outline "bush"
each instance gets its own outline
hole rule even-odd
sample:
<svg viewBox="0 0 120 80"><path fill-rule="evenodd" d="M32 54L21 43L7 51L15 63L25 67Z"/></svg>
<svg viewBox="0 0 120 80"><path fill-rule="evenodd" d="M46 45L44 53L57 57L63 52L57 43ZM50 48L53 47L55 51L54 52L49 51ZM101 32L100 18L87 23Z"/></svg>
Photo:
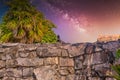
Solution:
<svg viewBox="0 0 120 80"><path fill-rule="evenodd" d="M120 80L120 64L116 64L112 66L112 69L116 72L115 75L113 75L116 80ZM118 61L120 58L120 50L119 48L116 54L116 60Z"/></svg>

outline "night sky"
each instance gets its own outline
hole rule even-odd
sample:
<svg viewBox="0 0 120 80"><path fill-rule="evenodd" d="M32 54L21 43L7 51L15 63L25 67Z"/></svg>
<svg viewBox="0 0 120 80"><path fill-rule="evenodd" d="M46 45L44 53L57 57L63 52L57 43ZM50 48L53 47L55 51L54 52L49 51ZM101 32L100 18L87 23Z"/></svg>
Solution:
<svg viewBox="0 0 120 80"><path fill-rule="evenodd" d="M120 0L31 0L32 4L36 6L38 10L40 10L46 17L46 18L51 20L57 27L58 28L54 29L55 33L58 35L60 35L60 37L63 41L72 43L87 42L93 42L97 40L98 35L103 34L120 34ZM5 13L6 7L2 5L1 6L1 1L0 4L0 15L3 15L4 11Z"/></svg>

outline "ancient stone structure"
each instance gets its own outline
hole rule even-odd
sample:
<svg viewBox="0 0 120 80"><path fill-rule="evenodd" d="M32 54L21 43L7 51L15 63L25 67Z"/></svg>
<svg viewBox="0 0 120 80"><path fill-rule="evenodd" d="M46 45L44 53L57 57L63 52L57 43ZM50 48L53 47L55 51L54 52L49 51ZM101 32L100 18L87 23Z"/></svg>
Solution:
<svg viewBox="0 0 120 80"><path fill-rule="evenodd" d="M111 68L111 65L117 63L115 60L115 54L116 50L120 47L120 42L118 41L111 41L113 42L101 43L96 43L98 42L93 43L89 43L69 44L65 44L60 43L52 44L28 44L12 43L0 44L0 80L114 80L112 76L113 72Z"/></svg>
<svg viewBox="0 0 120 80"><path fill-rule="evenodd" d="M99 35L97 39L98 42L104 42L113 41L117 40L116 41L120 39L120 35L116 34L117 35Z"/></svg>

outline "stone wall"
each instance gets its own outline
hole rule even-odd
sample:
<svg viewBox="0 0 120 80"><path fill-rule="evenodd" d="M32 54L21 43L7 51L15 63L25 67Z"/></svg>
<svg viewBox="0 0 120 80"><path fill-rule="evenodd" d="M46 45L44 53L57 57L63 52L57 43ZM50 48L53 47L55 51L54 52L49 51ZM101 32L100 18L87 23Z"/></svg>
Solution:
<svg viewBox="0 0 120 80"><path fill-rule="evenodd" d="M113 74L113 73L110 67L111 65L116 63L115 60L114 56L116 51L120 46L120 45L119 41L112 41L114 42L102 43L89 43L69 44L65 44L60 43L52 44L29 44L11 43L13 44L8 43L4 44L0 44L0 80L114 80L111 75Z"/></svg>

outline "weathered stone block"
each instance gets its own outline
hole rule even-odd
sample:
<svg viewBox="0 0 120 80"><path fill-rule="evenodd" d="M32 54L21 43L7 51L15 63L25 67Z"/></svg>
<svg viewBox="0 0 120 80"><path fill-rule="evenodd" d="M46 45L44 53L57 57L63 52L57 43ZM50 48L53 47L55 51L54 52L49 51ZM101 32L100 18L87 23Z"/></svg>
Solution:
<svg viewBox="0 0 120 80"><path fill-rule="evenodd" d="M29 52L28 58L36 58L37 56L36 52L34 50L33 52Z"/></svg>
<svg viewBox="0 0 120 80"><path fill-rule="evenodd" d="M59 61L60 65L61 66L74 66L74 62L72 58L60 58L60 63Z"/></svg>
<svg viewBox="0 0 120 80"><path fill-rule="evenodd" d="M5 61L0 60L0 68L5 68Z"/></svg>
<svg viewBox="0 0 120 80"><path fill-rule="evenodd" d="M43 59L35 58L31 59L25 58L17 58L16 61L17 61L17 65L20 66L24 66L28 67L33 66L35 67L43 65Z"/></svg>
<svg viewBox="0 0 120 80"><path fill-rule="evenodd" d="M6 60L6 68L18 67L17 66L17 61L14 59L10 59L12 60Z"/></svg>
<svg viewBox="0 0 120 80"><path fill-rule="evenodd" d="M18 43L11 43L13 44L9 43L3 43L2 46L3 48L14 47L18 46L20 44Z"/></svg>
<svg viewBox="0 0 120 80"><path fill-rule="evenodd" d="M6 61L8 59L16 59L18 56L18 48L16 47L11 47L13 48L9 48L5 50L6 57Z"/></svg>
<svg viewBox="0 0 120 80"><path fill-rule="evenodd" d="M76 57L74 61L75 65L75 69L82 69L83 67L83 59L84 61L83 56L78 56L80 57Z"/></svg>
<svg viewBox="0 0 120 80"><path fill-rule="evenodd" d="M97 46L95 48L95 52L99 52L104 50L103 49Z"/></svg>
<svg viewBox="0 0 120 80"><path fill-rule="evenodd" d="M32 77L28 77L26 78L17 78L14 80L37 80Z"/></svg>
<svg viewBox="0 0 120 80"><path fill-rule="evenodd" d="M102 52L98 53L93 54L93 57L92 64L98 64L103 63L107 63L108 59L108 57L106 53Z"/></svg>
<svg viewBox="0 0 120 80"><path fill-rule="evenodd" d="M110 50L111 51L117 50L120 46L119 42L115 41L111 41L113 42L109 42L105 44L103 44L103 48L106 49Z"/></svg>
<svg viewBox="0 0 120 80"><path fill-rule="evenodd" d="M62 57L68 57L69 55L68 56L68 51L66 50L62 50Z"/></svg>
<svg viewBox="0 0 120 80"><path fill-rule="evenodd" d="M94 53L95 51L95 45L91 44L87 44L86 50L85 53Z"/></svg>
<svg viewBox="0 0 120 80"><path fill-rule="evenodd" d="M83 74L83 70L82 69L80 70L76 70L75 73L77 75L82 75Z"/></svg>
<svg viewBox="0 0 120 80"><path fill-rule="evenodd" d="M74 74L75 72L74 67L69 67L67 68L69 73L70 74Z"/></svg>
<svg viewBox="0 0 120 80"><path fill-rule="evenodd" d="M26 47L25 48L26 51L31 51L29 52L33 51L36 51L37 48L38 47L32 44L30 44Z"/></svg>
<svg viewBox="0 0 120 80"><path fill-rule="evenodd" d="M20 77L18 78L22 77L22 70L17 68L16 69L10 68L6 70L6 76L9 77Z"/></svg>
<svg viewBox="0 0 120 80"><path fill-rule="evenodd" d="M81 80L79 76L80 75L75 75L75 79L73 80Z"/></svg>
<svg viewBox="0 0 120 80"><path fill-rule="evenodd" d="M117 79L107 77L106 80L115 80Z"/></svg>
<svg viewBox="0 0 120 80"><path fill-rule="evenodd" d="M68 75L66 78L66 80L75 80L75 75Z"/></svg>
<svg viewBox="0 0 120 80"><path fill-rule="evenodd" d="M44 64L47 65L54 65L58 64L58 57L52 57L48 58L45 58L44 60Z"/></svg>
<svg viewBox="0 0 120 80"><path fill-rule="evenodd" d="M102 80L98 77L92 77L91 80Z"/></svg>
<svg viewBox="0 0 120 80"><path fill-rule="evenodd" d="M83 66L87 66L92 63L91 61L92 58L91 58L92 55L84 55L84 60L83 60L83 64L81 65L83 69ZM82 66L82 65L84 65Z"/></svg>
<svg viewBox="0 0 120 80"><path fill-rule="evenodd" d="M65 76L61 76L61 79L59 80L66 80L66 77Z"/></svg>
<svg viewBox="0 0 120 80"><path fill-rule="evenodd" d="M13 77L5 77L1 80L17 80Z"/></svg>
<svg viewBox="0 0 120 80"><path fill-rule="evenodd" d="M88 44L83 44L85 43L81 44L80 44L76 46L70 46L68 49L68 50L70 57L74 57L82 55L85 53L85 49L87 45Z"/></svg>
<svg viewBox="0 0 120 80"><path fill-rule="evenodd" d="M4 53L5 49L4 48L0 48L0 54L3 53Z"/></svg>
<svg viewBox="0 0 120 80"><path fill-rule="evenodd" d="M70 74L74 74L75 70L74 71L74 67L60 67L60 70L64 70L68 72Z"/></svg>
<svg viewBox="0 0 120 80"><path fill-rule="evenodd" d="M24 58L28 57L29 53L24 51L23 52L19 52L19 56L22 58Z"/></svg>
<svg viewBox="0 0 120 80"><path fill-rule="evenodd" d="M94 67L93 70L93 72L97 73L96 72L101 76L111 76L112 74L110 66L107 65L109 64L101 64L97 65L92 66ZM96 75L97 77L97 74ZM93 74L93 76L94 76L94 75Z"/></svg>
<svg viewBox="0 0 120 80"><path fill-rule="evenodd" d="M37 55L40 57L56 57L61 56L61 49L54 48L56 49L52 48L48 48L41 47L37 48Z"/></svg>
<svg viewBox="0 0 120 80"><path fill-rule="evenodd" d="M44 67L40 67L34 70L34 73L37 79L38 80L60 80L60 77L55 68L54 68L50 66L42 66Z"/></svg>
<svg viewBox="0 0 120 80"><path fill-rule="evenodd" d="M0 60L6 60L6 54L4 53L0 53Z"/></svg>
<svg viewBox="0 0 120 80"><path fill-rule="evenodd" d="M69 56L72 57L79 56L81 54L79 50L76 46L71 46L68 48Z"/></svg>
<svg viewBox="0 0 120 80"><path fill-rule="evenodd" d="M74 80L87 80L87 76L85 75L79 75L79 76L75 78L78 78Z"/></svg>
<svg viewBox="0 0 120 80"><path fill-rule="evenodd" d="M0 79L4 77L5 77L5 71L6 73L5 68L2 69L0 69Z"/></svg>
<svg viewBox="0 0 120 80"><path fill-rule="evenodd" d="M23 77L27 78L28 77L32 77L33 73L33 68L24 68L23 71L22 75L23 73Z"/></svg>
<svg viewBox="0 0 120 80"><path fill-rule="evenodd" d="M59 71L60 75L65 76L69 74L68 70L66 69L60 69Z"/></svg>

